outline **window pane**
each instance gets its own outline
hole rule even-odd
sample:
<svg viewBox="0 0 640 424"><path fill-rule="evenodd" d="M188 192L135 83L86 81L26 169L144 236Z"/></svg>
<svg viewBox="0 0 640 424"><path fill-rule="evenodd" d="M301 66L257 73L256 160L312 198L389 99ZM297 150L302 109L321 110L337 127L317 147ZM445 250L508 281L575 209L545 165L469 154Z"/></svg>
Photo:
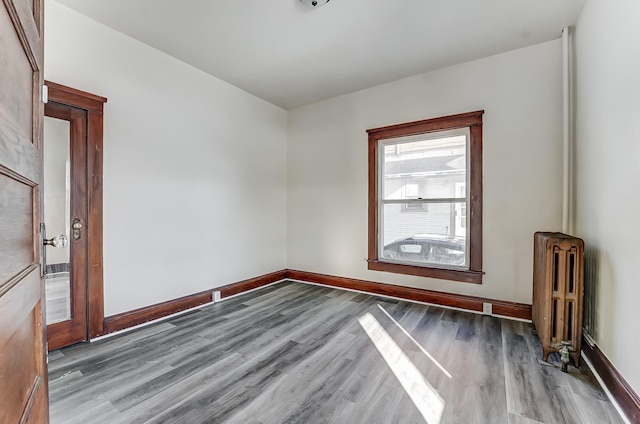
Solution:
<svg viewBox="0 0 640 424"><path fill-rule="evenodd" d="M461 212L466 209L466 203L462 202L454 203L441 203L425 202L421 212L407 214L403 208L405 204L401 203L385 204L382 209L382 217L381 221L383 238L382 245L381 259L427 265L467 267L466 216L461 220Z"/></svg>
<svg viewBox="0 0 640 424"><path fill-rule="evenodd" d="M466 180L466 148L467 134L461 134L452 136L443 136L438 138L424 139L408 138L414 141L399 141L395 138L393 144L385 144L383 162L384 199L449 198L460 197L455 184L464 184ZM457 132L467 132L466 128Z"/></svg>

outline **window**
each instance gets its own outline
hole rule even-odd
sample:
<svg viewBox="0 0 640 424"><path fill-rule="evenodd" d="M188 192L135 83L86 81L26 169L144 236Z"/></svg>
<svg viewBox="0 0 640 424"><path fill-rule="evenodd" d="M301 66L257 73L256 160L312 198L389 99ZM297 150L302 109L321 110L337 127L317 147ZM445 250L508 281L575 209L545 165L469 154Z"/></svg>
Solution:
<svg viewBox="0 0 640 424"><path fill-rule="evenodd" d="M468 113L368 130L369 140L369 216L368 269L476 283L482 283L482 111Z"/></svg>

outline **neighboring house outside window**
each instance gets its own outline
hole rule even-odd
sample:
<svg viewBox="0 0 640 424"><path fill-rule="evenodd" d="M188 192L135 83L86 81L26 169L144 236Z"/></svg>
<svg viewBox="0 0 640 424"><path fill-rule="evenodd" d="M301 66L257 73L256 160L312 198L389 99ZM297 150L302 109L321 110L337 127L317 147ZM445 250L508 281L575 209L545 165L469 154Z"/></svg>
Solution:
<svg viewBox="0 0 640 424"><path fill-rule="evenodd" d="M482 281L482 111L474 112L368 130L369 138L369 269L477 283Z"/></svg>

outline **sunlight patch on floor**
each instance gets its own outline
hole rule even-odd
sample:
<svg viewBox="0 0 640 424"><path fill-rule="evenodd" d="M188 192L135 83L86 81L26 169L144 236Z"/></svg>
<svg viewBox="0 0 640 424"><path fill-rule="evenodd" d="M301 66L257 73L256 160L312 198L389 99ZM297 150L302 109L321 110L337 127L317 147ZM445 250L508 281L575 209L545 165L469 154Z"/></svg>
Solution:
<svg viewBox="0 0 640 424"><path fill-rule="evenodd" d="M444 410L444 401L407 356L376 319L372 314L366 312L358 321L402 386L425 420L427 424L439 424Z"/></svg>
<svg viewBox="0 0 640 424"><path fill-rule="evenodd" d="M405 330L403 326L394 319L382 306L378 304L378 306L392 322L394 322L403 333L423 352L448 378L452 378L451 374L425 349L418 343L413 336Z"/></svg>

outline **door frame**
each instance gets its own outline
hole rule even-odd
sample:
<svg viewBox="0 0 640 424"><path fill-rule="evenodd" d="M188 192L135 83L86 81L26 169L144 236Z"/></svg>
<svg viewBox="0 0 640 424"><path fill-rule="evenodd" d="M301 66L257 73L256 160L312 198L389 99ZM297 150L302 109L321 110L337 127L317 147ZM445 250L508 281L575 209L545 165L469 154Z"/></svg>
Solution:
<svg viewBox="0 0 640 424"><path fill-rule="evenodd" d="M104 334L104 301L103 278L103 111L106 98L48 81L44 81L48 91L48 101L76 108L86 112L87 120L87 149L86 153L87 161L87 215L85 225L85 232L87 240L87 333L88 339L94 338Z"/></svg>
<svg viewBox="0 0 640 424"><path fill-rule="evenodd" d="M87 253L88 239L85 228L80 229L68 230L63 234L69 234L69 257L70 271L69 275L70 313L69 318L55 323L47 324L47 343L50 350L88 340L87 309ZM54 102L48 102L45 106L45 116L68 122L70 126L68 136L69 144L68 153L70 161L70 178L69 221L66 225L71 226L71 219L77 220L84 226L87 221L87 158L86 154L87 144L87 116L86 111ZM48 181L45 174L43 185L45 201L43 205L45 220L45 224L54 224L46 220ZM45 152L52 148L47 146L46 127L43 142L43 150L45 154L45 170L48 165ZM48 265L47 255L43 255L45 269ZM45 270L45 291L47 284L47 274ZM81 236L77 238L70 235L77 233ZM49 238L55 234L48 234ZM45 246L45 252L49 247Z"/></svg>

